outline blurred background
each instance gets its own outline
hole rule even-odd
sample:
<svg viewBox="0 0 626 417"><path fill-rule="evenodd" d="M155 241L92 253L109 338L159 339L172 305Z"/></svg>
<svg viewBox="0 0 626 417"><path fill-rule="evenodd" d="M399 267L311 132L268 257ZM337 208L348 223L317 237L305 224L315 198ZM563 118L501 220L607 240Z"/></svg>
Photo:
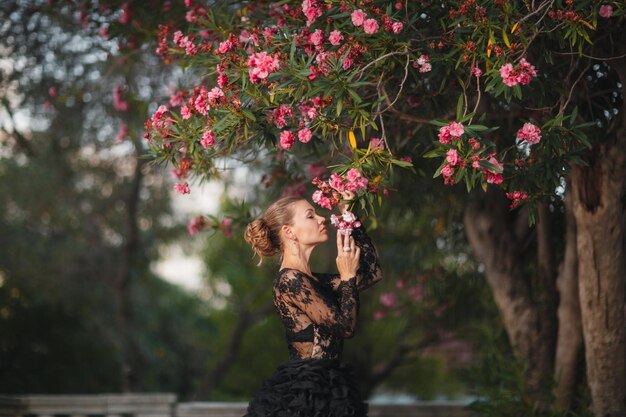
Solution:
<svg viewBox="0 0 626 417"><path fill-rule="evenodd" d="M0 333L0 392L8 394L163 391L176 393L181 400L246 401L287 355L283 329L271 303L271 284L279 265L270 261L257 268L251 249L243 241L241 225L228 220L245 211L253 216L285 190L286 179L261 177L271 161L226 166L221 181L194 183L188 196L175 193L172 168L153 163L144 157L143 123L189 74L174 66L164 66L150 50L110 40L106 27L87 27L81 9L71 2L12 1L0 5ZM366 396L401 401L519 395L523 370L513 357L481 265L475 261L463 230L463 215L474 197L465 190L439 187L428 177L437 169L422 161L416 173L403 176L379 213L370 233L380 253L385 280L362 294L362 307L356 336L346 342L345 359L355 367ZM314 253L313 270L331 271L335 268L332 243ZM553 216L555 258L564 251L563 215ZM189 222L200 214L214 221L208 231L187 230ZM532 256L535 246L529 240L519 257ZM562 204L555 200L552 213L563 213Z"/></svg>

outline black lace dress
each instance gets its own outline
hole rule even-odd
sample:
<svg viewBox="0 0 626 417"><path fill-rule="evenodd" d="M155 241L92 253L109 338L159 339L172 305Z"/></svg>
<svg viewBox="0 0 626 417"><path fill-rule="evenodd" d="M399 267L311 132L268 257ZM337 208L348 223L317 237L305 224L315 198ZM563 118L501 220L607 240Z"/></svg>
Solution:
<svg viewBox="0 0 626 417"><path fill-rule="evenodd" d="M300 271L287 268L280 270L273 287L274 304L286 329L286 335L289 351L289 361L281 364L270 378L266 380L250 402L245 417L312 417L367 416L367 405L363 402L351 369L341 359L343 339L353 337L359 308L359 292L371 286L383 278L375 248L362 227L353 231L355 242L361 249L360 262L356 277L346 281L341 281L338 274L326 274L314 273L312 277Z"/></svg>

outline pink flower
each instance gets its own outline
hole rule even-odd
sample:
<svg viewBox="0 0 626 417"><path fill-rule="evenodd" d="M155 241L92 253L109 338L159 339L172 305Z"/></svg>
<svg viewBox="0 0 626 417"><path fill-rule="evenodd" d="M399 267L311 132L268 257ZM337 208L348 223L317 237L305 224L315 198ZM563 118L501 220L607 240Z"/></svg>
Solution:
<svg viewBox="0 0 626 417"><path fill-rule="evenodd" d="M203 216L197 216L192 218L189 222L187 226L188 234L192 235L203 230L207 224Z"/></svg>
<svg viewBox="0 0 626 417"><path fill-rule="evenodd" d="M524 201L528 198L528 196L526 192L520 191L513 191L515 192L510 192L506 193L506 197L511 200L512 200L512 202L508 208L512 209L518 206Z"/></svg>
<svg viewBox="0 0 626 417"><path fill-rule="evenodd" d="M207 130L203 133L202 138L200 142L202 146L206 149L215 144L215 135L213 131L211 130Z"/></svg>
<svg viewBox="0 0 626 417"><path fill-rule="evenodd" d="M384 143L381 139L377 138L371 138L370 140L369 147L373 150L380 150L380 151L384 150Z"/></svg>
<svg viewBox="0 0 626 417"><path fill-rule="evenodd" d="M192 114L189 108L185 105L182 105L180 111L181 111L181 115L184 121L190 118Z"/></svg>
<svg viewBox="0 0 626 417"><path fill-rule="evenodd" d="M127 124L121 124L119 128L118 132L115 138L115 142L118 143L122 142L128 135L129 131L129 128Z"/></svg>
<svg viewBox="0 0 626 417"><path fill-rule="evenodd" d="M347 70L352 66L354 62L352 58L348 55L344 60L342 64L342 68L345 70Z"/></svg>
<svg viewBox="0 0 626 417"><path fill-rule="evenodd" d="M269 114L268 121L273 122L275 126L279 129L283 128L288 124L288 120L293 116L293 109L289 106L285 104L281 104L278 108L274 110Z"/></svg>
<svg viewBox="0 0 626 417"><path fill-rule="evenodd" d="M303 143L308 143L312 138L312 133L310 129L308 128L304 128L298 131L298 140Z"/></svg>
<svg viewBox="0 0 626 417"><path fill-rule="evenodd" d="M442 168L441 173L445 178L448 178L455 174L451 166L450 165L446 165Z"/></svg>
<svg viewBox="0 0 626 417"><path fill-rule="evenodd" d="M525 58L522 58L519 63L518 67L514 68L512 64L508 63L502 66L499 71L504 84L510 87L514 86L518 84L526 85L531 82L532 78L538 76L534 66L528 62Z"/></svg>
<svg viewBox="0 0 626 417"><path fill-rule="evenodd" d="M345 187L343 178L337 174L333 173L330 178L329 183L330 186L334 189L341 193L345 191Z"/></svg>
<svg viewBox="0 0 626 417"><path fill-rule="evenodd" d="M605 4L601 6L600 5L599 14L600 16L607 19L611 17L613 12L613 9L611 5Z"/></svg>
<svg viewBox="0 0 626 417"><path fill-rule="evenodd" d="M450 134L453 138L457 139L461 137L463 135L464 131L464 126L460 123L454 122L450 122L449 127L450 125Z"/></svg>
<svg viewBox="0 0 626 417"><path fill-rule="evenodd" d="M476 77L480 77L482 74L482 70L480 68L476 67L472 67L471 70L472 75L474 75Z"/></svg>
<svg viewBox="0 0 626 417"><path fill-rule="evenodd" d="M50 86L48 90L48 94L52 97L57 97L58 93L58 88L55 86Z"/></svg>
<svg viewBox="0 0 626 417"><path fill-rule="evenodd" d="M307 18L307 26L309 26L317 20L317 18L321 16L323 12L318 6L316 0L303 0L302 5L302 10L304 14Z"/></svg>
<svg viewBox="0 0 626 417"><path fill-rule="evenodd" d="M330 35L328 39L331 44L337 47L344 38L340 31L336 30L335 30L330 33Z"/></svg>
<svg viewBox="0 0 626 417"><path fill-rule="evenodd" d="M394 4L394 8L397 10L402 10L403 6L404 7L402 2L400 1L399 1Z"/></svg>
<svg viewBox="0 0 626 417"><path fill-rule="evenodd" d="M224 217L221 223L222 234L223 233L225 237L229 238L232 237L233 233L232 219L228 218L229 217Z"/></svg>
<svg viewBox="0 0 626 417"><path fill-rule="evenodd" d="M430 72L432 70L432 66L430 63L426 63L420 67L419 72L422 73Z"/></svg>
<svg viewBox="0 0 626 417"><path fill-rule="evenodd" d="M403 27L403 23L399 22L394 22L392 25L392 31L394 34L398 34L402 31Z"/></svg>
<svg viewBox="0 0 626 417"><path fill-rule="evenodd" d="M373 34L377 32L379 28L379 26L378 22L374 19L368 19L363 22L363 26L365 33L369 34Z"/></svg>
<svg viewBox="0 0 626 417"><path fill-rule="evenodd" d="M363 25L367 16L361 9L356 9L358 10L353 11L351 15L351 18L354 25L358 27Z"/></svg>
<svg viewBox="0 0 626 417"><path fill-rule="evenodd" d="M380 298L380 302L383 306L388 308L392 308L396 307L397 303L397 296L395 293L389 292L390 293L385 293L381 294Z"/></svg>
<svg viewBox="0 0 626 417"><path fill-rule="evenodd" d="M374 320L378 321L384 319L384 318L386 315L385 311L381 310L376 310L374 314Z"/></svg>
<svg viewBox="0 0 626 417"><path fill-rule="evenodd" d="M347 173L346 175L346 179L350 182L353 182L357 180L361 177L361 173L355 168L351 168Z"/></svg>
<svg viewBox="0 0 626 417"><path fill-rule="evenodd" d="M439 129L439 131L438 135L440 143L445 144L450 144L451 142L450 127L448 126L444 126Z"/></svg>
<svg viewBox="0 0 626 417"><path fill-rule="evenodd" d="M324 38L323 32L319 29L318 28L315 32L310 35L310 41L312 44L318 46L323 44Z"/></svg>
<svg viewBox="0 0 626 417"><path fill-rule="evenodd" d="M253 54L248 59L247 64L250 68L249 75L251 82L256 83L263 79L266 79L270 73L278 69L280 65L280 63L277 57L270 55L265 51Z"/></svg>
<svg viewBox="0 0 626 417"><path fill-rule="evenodd" d="M185 195L183 194L188 194L190 193L190 189L188 183L186 182L184 183L177 183L175 186L175 190L179 193Z"/></svg>
<svg viewBox="0 0 626 417"><path fill-rule="evenodd" d="M129 23L131 18L131 16L130 7L128 2L127 2L122 5L122 9L120 14L119 17L119 22L124 25Z"/></svg>
<svg viewBox="0 0 626 417"><path fill-rule="evenodd" d="M308 166L307 171L308 175L311 177L318 177L324 175L327 171L327 167L321 164L319 164L313 163Z"/></svg>
<svg viewBox="0 0 626 417"><path fill-rule="evenodd" d="M522 128L518 130L517 135L517 139L521 140L526 141L532 145L537 144L541 139L541 130L536 126L531 123L525 123Z"/></svg>
<svg viewBox="0 0 626 417"><path fill-rule="evenodd" d="M446 158L447 162L453 167L461 163L461 159L458 154L456 149L450 149L447 151Z"/></svg>
<svg viewBox="0 0 626 417"><path fill-rule="evenodd" d="M229 40L228 40L221 42L218 47L218 53L220 54L224 54L232 50L234 47L233 43Z"/></svg>
<svg viewBox="0 0 626 417"><path fill-rule="evenodd" d="M513 75L513 66L511 63L507 63L500 68L499 72L503 81L504 84L510 87L514 86L518 83L516 75Z"/></svg>
<svg viewBox="0 0 626 417"><path fill-rule="evenodd" d="M313 193L312 198L313 202L317 204L323 208L330 209L328 210L332 209L332 203L330 199L324 195L322 191L318 190Z"/></svg>
<svg viewBox="0 0 626 417"><path fill-rule="evenodd" d="M282 149L287 150L294 146L295 140L295 136L292 131L286 130L285 130L280 133L280 137L279 148Z"/></svg>
<svg viewBox="0 0 626 417"><path fill-rule="evenodd" d="M129 106L127 101L124 99L123 88L120 84L116 84L113 90L113 105L116 111L124 112L127 111Z"/></svg>
<svg viewBox="0 0 626 417"><path fill-rule="evenodd" d="M414 287L413 287L409 290L409 294L414 300L418 301L418 302L423 300L425 291L424 290L423 286L419 284L418 284Z"/></svg>

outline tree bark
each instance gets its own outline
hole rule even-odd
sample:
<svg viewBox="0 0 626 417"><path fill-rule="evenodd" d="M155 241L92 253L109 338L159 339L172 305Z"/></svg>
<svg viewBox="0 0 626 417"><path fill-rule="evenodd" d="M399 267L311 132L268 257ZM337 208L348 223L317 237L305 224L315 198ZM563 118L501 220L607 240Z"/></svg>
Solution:
<svg viewBox="0 0 626 417"><path fill-rule="evenodd" d="M595 146L587 167L576 167L572 169L572 184L573 212L576 219L578 256L579 287L587 376L592 399L592 409L596 416L609 417L626 415L625 399L626 391L626 372L625 349L626 333L624 315L624 281L626 269L624 263L624 198L626 190L626 119L622 106L621 123L613 137ZM610 63L623 86L626 81L626 60L622 59Z"/></svg>
<svg viewBox="0 0 626 417"><path fill-rule="evenodd" d="M136 163L130 190L126 204L127 231L118 276L115 282L114 292L116 297L116 318L121 348L121 363L120 378L121 388L123 392L139 391L140 387L140 357L133 330L133 319L130 289L133 277L136 272L140 248L140 242L138 220L138 212L141 187L143 179L142 169L145 162L140 158L141 152L138 146Z"/></svg>
<svg viewBox="0 0 626 417"><path fill-rule="evenodd" d="M570 408L574 395L577 377L576 373L582 340L581 317L579 300L577 242L575 219L572 212L572 197L568 194L565 199L566 233L565 251L564 258L560 266L557 281L557 286L560 297L557 314L558 320L558 330L555 359L555 372L554 377L556 384L554 392L557 408L564 410Z"/></svg>
<svg viewBox="0 0 626 417"><path fill-rule="evenodd" d="M524 211L510 212L506 200L501 191L490 189L483 200L486 206L482 207L472 206L465 211L464 221L466 234L476 256L485 266L485 275L501 314L508 337L516 355L526 366L525 378L528 400L544 408L548 401L542 396L551 382L553 370L554 325L548 312L550 307L540 308L531 298L531 289L524 271L524 250L530 234L527 217Z"/></svg>

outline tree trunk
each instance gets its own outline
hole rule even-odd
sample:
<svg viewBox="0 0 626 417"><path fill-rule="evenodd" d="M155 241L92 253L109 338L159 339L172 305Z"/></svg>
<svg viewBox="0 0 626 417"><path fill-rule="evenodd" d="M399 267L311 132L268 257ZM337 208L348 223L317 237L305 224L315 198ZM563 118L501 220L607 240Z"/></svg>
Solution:
<svg viewBox="0 0 626 417"><path fill-rule="evenodd" d="M136 164L129 194L126 202L127 222L127 232L119 270L119 274L115 282L114 292L116 297L116 317L121 348L121 358L122 364L120 376L122 391L128 392L140 390L140 377L139 352L134 335L132 323L133 319L130 289L133 276L137 270L137 263L140 250L140 243L138 221L138 211L141 187L143 179L142 169L145 162L139 158L140 150L138 147Z"/></svg>
<svg viewBox="0 0 626 417"><path fill-rule="evenodd" d="M623 253L624 243L624 199L626 188L626 118L622 107L621 122L613 138L597 145L587 167L576 167L572 169L572 182L573 212L576 219L577 232L579 287L587 376L592 399L592 408L596 416L609 417L626 415L625 399L626 389L626 372L625 349L626 333L624 315L624 289L625 269ZM626 59L609 62L617 74L622 85L626 82Z"/></svg>
<svg viewBox="0 0 626 417"><path fill-rule="evenodd" d="M539 307L531 298L530 280L526 277L524 267L524 250L530 234L527 217L524 211L510 212L506 200L500 190L490 190L483 200L486 206L468 208L465 213L464 222L467 236L477 258L484 263L486 278L502 317L509 340L518 359L526 366L525 379L528 399L540 407L546 407L547 401L543 395L551 382L553 373L554 323L552 319L553 314L549 314L550 306Z"/></svg>
<svg viewBox="0 0 626 417"><path fill-rule="evenodd" d="M554 378L556 382L554 393L557 407L561 410L567 410L571 405L574 395L577 377L576 372L582 340L582 336L578 281L578 265L576 227L575 220L572 211L572 197L568 194L565 199L566 221L566 241L564 258L560 266L557 281L558 290L560 297L557 315L558 319L558 333L556 346Z"/></svg>

